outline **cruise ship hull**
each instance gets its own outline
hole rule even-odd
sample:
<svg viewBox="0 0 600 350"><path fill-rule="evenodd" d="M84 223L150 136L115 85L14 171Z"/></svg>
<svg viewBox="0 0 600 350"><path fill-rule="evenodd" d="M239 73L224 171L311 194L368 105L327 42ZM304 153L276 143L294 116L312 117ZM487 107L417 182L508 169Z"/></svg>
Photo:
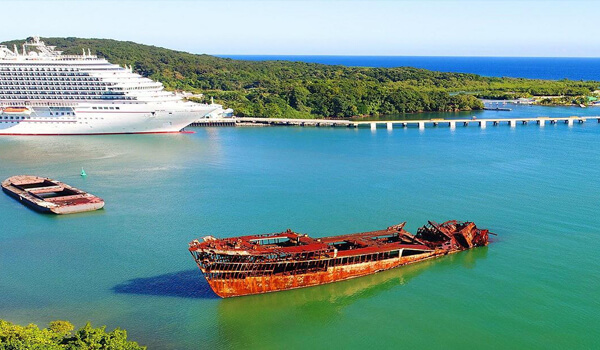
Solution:
<svg viewBox="0 0 600 350"><path fill-rule="evenodd" d="M195 121L203 118L223 106L215 104L194 103L185 99L186 95L165 90L163 84L136 73L131 66L122 67L83 50L81 55L65 55L54 46L45 44L39 37L31 37L19 49L15 44L12 50L5 45L0 45L0 135L72 135L162 133L177 133Z"/></svg>
<svg viewBox="0 0 600 350"><path fill-rule="evenodd" d="M177 109L149 110L147 105L143 105L138 108L132 108L122 107L118 110L102 111L92 110L91 107L81 109L73 108L71 112L54 112L50 115L49 109L39 108L31 108L31 114L14 115L0 114L0 135L91 135L124 134L167 133L175 133L180 132L187 126L218 107L206 106L189 109Z"/></svg>

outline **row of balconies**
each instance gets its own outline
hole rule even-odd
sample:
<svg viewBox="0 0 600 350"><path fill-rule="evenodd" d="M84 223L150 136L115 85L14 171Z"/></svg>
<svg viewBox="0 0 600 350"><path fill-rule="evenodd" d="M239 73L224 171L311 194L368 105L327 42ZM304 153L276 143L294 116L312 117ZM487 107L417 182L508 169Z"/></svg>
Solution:
<svg viewBox="0 0 600 350"><path fill-rule="evenodd" d="M43 91L3 91L2 94L9 95L21 95L26 94L26 95L30 94L41 95L83 95L81 96L90 95L110 95L121 96L114 94L105 94L102 92L93 91L89 92L62 91L47 91L49 92Z"/></svg>
<svg viewBox="0 0 600 350"><path fill-rule="evenodd" d="M81 68L94 69L96 65L89 65L92 67L86 67L84 66L80 67L60 68L52 67L54 68L46 67L33 66L30 64L25 64L26 66L18 64L11 64L11 66L0 67L0 71L23 72L78 72ZM49 63L44 66L65 66L65 64L56 64ZM120 67L112 65L110 65L104 68L116 69L120 69Z"/></svg>
<svg viewBox="0 0 600 350"><path fill-rule="evenodd" d="M0 86L46 86L50 87L57 86L71 86L106 87L113 86L108 83L104 83L72 82L64 82L60 81L54 82L47 82L25 81L0 81Z"/></svg>
<svg viewBox="0 0 600 350"><path fill-rule="evenodd" d="M4 74L0 73L0 78L5 79L21 80L25 79L29 80L52 79L60 79L79 80L83 80L100 81L100 79L91 77L87 75L81 75L76 78L71 76L61 75L42 75L38 76L28 75L20 75Z"/></svg>
<svg viewBox="0 0 600 350"><path fill-rule="evenodd" d="M81 100L104 100L108 99L115 100L135 100L135 97L122 97L106 96L74 95L37 95L33 94L21 95L4 95L0 94L0 100L4 99L9 100L33 100L37 99L44 100L50 99Z"/></svg>
<svg viewBox="0 0 600 350"><path fill-rule="evenodd" d="M79 91L77 90L86 91L112 91L114 90L109 90L105 88L99 87L90 87L68 86L45 87L43 86L0 86L0 91L7 90L5 91L20 90L26 90L53 91L66 90Z"/></svg>
<svg viewBox="0 0 600 350"><path fill-rule="evenodd" d="M25 91L29 90L34 91L108 91L112 92L114 91L101 88L90 88L88 87L76 88L65 86L51 88L45 87L15 87L11 86L9 87L5 87L0 90L10 91L14 90L21 91ZM122 94L124 92L118 92Z"/></svg>
<svg viewBox="0 0 600 350"><path fill-rule="evenodd" d="M32 76L36 77L43 76L67 76L71 77L78 76L89 76L89 74L87 73L37 73L39 72L24 73L14 72L0 71L0 75L9 76Z"/></svg>

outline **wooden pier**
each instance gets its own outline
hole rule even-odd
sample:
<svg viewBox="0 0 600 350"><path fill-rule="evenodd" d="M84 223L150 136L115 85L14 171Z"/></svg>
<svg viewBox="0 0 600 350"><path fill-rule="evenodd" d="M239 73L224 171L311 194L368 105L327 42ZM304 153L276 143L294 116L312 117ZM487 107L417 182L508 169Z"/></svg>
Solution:
<svg viewBox="0 0 600 350"><path fill-rule="evenodd" d="M236 124L236 118L223 118L219 119L201 119L189 125L192 126L235 126Z"/></svg>
<svg viewBox="0 0 600 350"><path fill-rule="evenodd" d="M512 111L512 109L511 108L501 107L485 107L482 109L486 110L495 111Z"/></svg>
<svg viewBox="0 0 600 350"><path fill-rule="evenodd" d="M333 127L338 126L349 127L353 126L354 122L347 120L325 119L296 119L274 118L262 118L240 117L236 117L236 123L243 125L254 124L258 124L288 126L313 126L317 127L322 126L329 126Z"/></svg>
<svg viewBox="0 0 600 350"><path fill-rule="evenodd" d="M500 118L478 119L439 119L417 120L396 120L374 121L359 121L336 119L295 119L273 118L258 118L244 117L217 119L209 119L197 121L189 126L247 126L251 125L278 126L346 127L351 127L355 128L368 127L372 130L385 127L388 131L396 128L416 127L422 131L427 127L447 126L451 129L455 129L457 125L465 127L471 125L475 125L481 128L485 128L489 125L494 126L506 125L512 127L519 125L535 124L542 127L548 124L556 124L563 123L569 126L590 121L595 121L600 123L600 116L570 116L568 117L544 117L522 118Z"/></svg>

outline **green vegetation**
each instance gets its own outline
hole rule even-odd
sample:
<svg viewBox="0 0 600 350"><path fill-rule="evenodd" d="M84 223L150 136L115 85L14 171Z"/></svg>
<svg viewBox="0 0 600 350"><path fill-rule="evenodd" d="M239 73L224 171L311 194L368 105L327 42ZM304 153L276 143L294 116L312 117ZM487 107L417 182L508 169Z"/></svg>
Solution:
<svg viewBox="0 0 600 350"><path fill-rule="evenodd" d="M136 342L128 341L126 331L118 328L110 332L106 332L105 327L98 328L94 328L88 323L73 334L74 326L66 321L54 321L49 324L48 328L40 329L35 325L31 324L27 326L19 326L0 319L0 350L76 350L81 349L89 350L93 349L98 350L141 350L147 348L137 344Z"/></svg>
<svg viewBox="0 0 600 350"><path fill-rule="evenodd" d="M598 83L592 82L561 80L557 81L482 77L474 74L444 73L406 67L392 68L377 68L349 67L285 61L265 61L261 62L227 59L204 55L198 55L128 42L102 39L46 38L45 42L69 53L80 53L83 48L88 48L114 63L131 65L139 73L162 82L167 89L204 93L205 101L214 96L216 102L235 109L238 116L305 118L326 117L346 118L351 116L408 113L426 111L453 111L480 109L484 106L477 97L511 98L544 95L577 96L587 94L597 88ZM20 43L21 39L6 44Z"/></svg>

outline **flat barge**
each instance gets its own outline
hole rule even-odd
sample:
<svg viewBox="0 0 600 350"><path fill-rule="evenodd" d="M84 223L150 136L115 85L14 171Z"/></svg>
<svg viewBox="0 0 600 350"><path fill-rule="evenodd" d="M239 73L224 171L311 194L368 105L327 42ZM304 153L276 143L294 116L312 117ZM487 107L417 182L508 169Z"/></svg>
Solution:
<svg viewBox="0 0 600 350"><path fill-rule="evenodd" d="M1 185L4 192L30 207L41 212L59 214L68 214L98 210L104 207L104 201L98 197L81 190L58 181L43 177L24 175L20 175L7 178Z"/></svg>
<svg viewBox="0 0 600 350"><path fill-rule="evenodd" d="M430 221L414 235L404 230L405 222L383 230L319 238L314 238L288 230L284 232L219 239L209 236L189 243L189 250L213 291L220 297L231 297L279 291L319 285L363 276L428 259L455 253L475 247L486 246L490 232L485 229L478 229L473 222L463 222L452 220L440 224Z"/></svg>

